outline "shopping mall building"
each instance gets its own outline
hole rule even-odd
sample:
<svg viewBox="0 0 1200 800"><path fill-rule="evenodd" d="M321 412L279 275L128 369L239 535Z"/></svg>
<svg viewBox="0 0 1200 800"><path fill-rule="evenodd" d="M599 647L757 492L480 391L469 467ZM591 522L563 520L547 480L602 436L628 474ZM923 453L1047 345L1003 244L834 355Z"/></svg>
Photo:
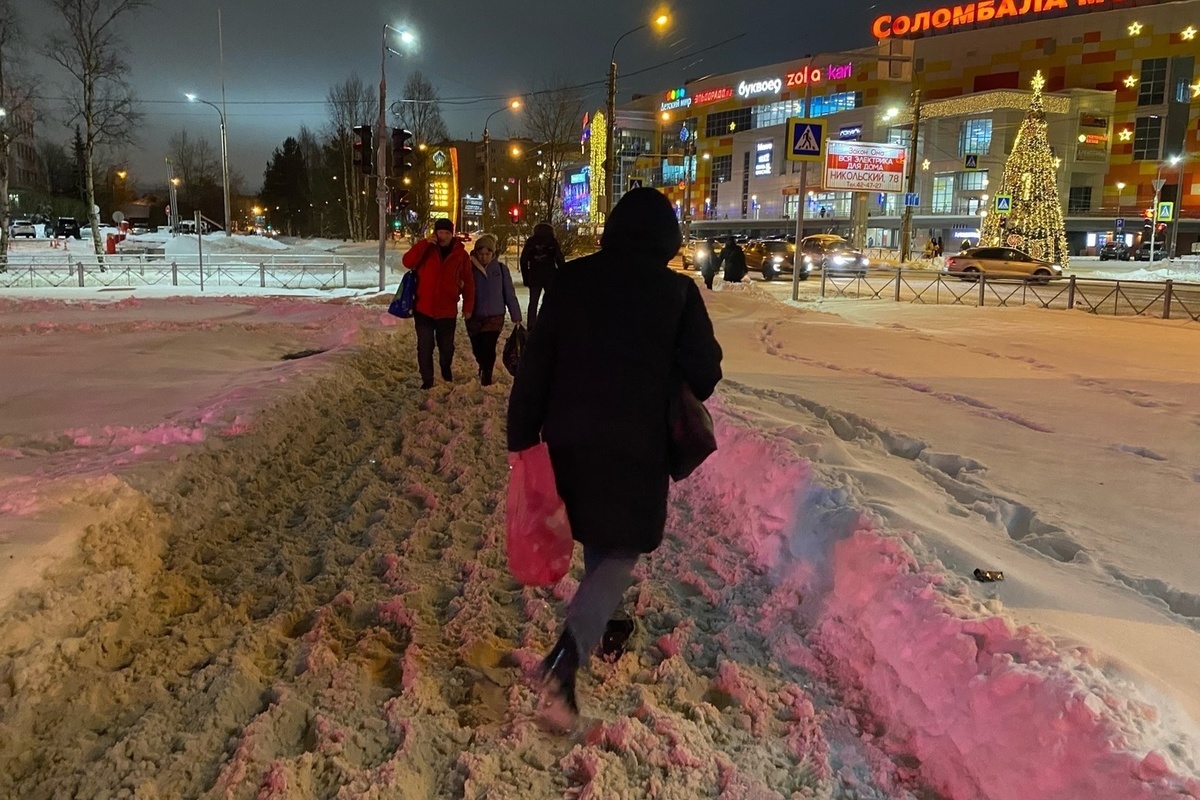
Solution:
<svg viewBox="0 0 1200 800"><path fill-rule="evenodd" d="M982 213L992 209L989 182L998 180L1029 103L1035 72L1044 74L1050 144L1060 170L1058 185L1072 253L1093 249L1119 234L1135 245L1149 229L1142 217L1153 204L1155 178L1162 178L1161 201L1175 201L1179 252L1188 252L1200 238L1200 81L1195 62L1200 50L1200 0L981 0L909 14L887 14L883 3L869 36L877 44L841 54L817 54L789 62L690 81L617 108L616 194L636 181L664 189L682 212L690 208L694 236L733 231L755 235L795 231L798 208L803 207L803 233L840 232L867 246L897 247L905 194L827 191L819 164L806 169L784 157L788 117L824 118L826 138L911 145L915 89L920 97L913 225L917 247L934 235L956 250L956 240L977 239Z"/></svg>

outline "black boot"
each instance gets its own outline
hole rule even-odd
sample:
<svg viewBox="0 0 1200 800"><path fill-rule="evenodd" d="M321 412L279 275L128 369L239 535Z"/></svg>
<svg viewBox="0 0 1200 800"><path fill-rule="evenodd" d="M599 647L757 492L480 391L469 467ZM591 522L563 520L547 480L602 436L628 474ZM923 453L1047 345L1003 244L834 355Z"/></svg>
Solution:
<svg viewBox="0 0 1200 800"><path fill-rule="evenodd" d="M579 709L576 697L576 676L580 661L578 647L573 636L569 630L564 629L556 645L542 662L541 669L547 691L542 704L543 717L555 728L568 729L573 725L579 714Z"/></svg>
<svg viewBox="0 0 1200 800"><path fill-rule="evenodd" d="M635 630L634 620L621 612L607 623L606 628L599 647L599 656L604 660L611 662L617 661L626 651L626 647Z"/></svg>

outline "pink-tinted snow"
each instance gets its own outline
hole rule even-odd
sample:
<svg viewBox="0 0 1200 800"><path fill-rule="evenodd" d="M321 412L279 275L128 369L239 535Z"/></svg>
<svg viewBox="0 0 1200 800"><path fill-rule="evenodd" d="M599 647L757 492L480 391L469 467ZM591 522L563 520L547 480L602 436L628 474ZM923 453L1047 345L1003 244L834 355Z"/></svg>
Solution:
<svg viewBox="0 0 1200 800"><path fill-rule="evenodd" d="M1033 797L1103 797L1107 800L1143 800L1170 795L1200 797L1200 781L1177 774L1162 752L1139 750L1123 721L1133 715L1153 719L1153 708L1088 685L1086 653L1059 652L1046 637L999 616L979 616L943 587L944 573L918 562L902 537L877 531L868 516L846 508L835 492L816 483L806 465L781 443L742 423L733 410L717 407L715 418L720 450L677 492L703 517L709 511L731 528L720 538L738 542L774 583L758 624L781 658L828 677L875 718L883 747L919 758L921 777L948 797L1023 800ZM740 690L735 664L725 664L720 674L723 689L736 697ZM659 645L669 653L678 652L679 644L664 636ZM743 554L728 549L715 560L737 561Z"/></svg>

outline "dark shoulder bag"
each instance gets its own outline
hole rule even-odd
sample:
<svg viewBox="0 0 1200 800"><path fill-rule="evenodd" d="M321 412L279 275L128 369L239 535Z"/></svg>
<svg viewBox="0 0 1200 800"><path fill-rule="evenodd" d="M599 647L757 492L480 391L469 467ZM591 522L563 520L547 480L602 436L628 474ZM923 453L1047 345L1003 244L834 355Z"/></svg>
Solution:
<svg viewBox="0 0 1200 800"><path fill-rule="evenodd" d="M707 409L694 393L688 384L677 361L672 370L673 389L668 406L668 462L671 478L677 482L689 477L717 448L712 418ZM682 321L686 313L687 289L685 285L684 290L684 310L681 314L677 340L683 335Z"/></svg>

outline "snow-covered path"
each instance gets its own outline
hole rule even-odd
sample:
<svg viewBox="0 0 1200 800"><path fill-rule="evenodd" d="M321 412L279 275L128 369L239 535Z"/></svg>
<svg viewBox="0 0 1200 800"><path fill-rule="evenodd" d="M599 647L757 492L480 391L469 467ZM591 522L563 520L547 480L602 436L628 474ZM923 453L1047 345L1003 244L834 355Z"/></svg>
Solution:
<svg viewBox="0 0 1200 800"><path fill-rule="evenodd" d="M931 798L1200 798L1197 751L1179 712L1188 697L1154 696L1152 688L1186 685L1189 617L1114 577L1110 568L1130 564L1121 542L1106 548L1102 514L1079 513L1101 489L1075 490L1076 504L1046 511L1036 471L1071 467L1071 456L1023 468L1040 435L1074 451L1077 481L1100 452L1131 482L1161 462L1107 446L1109 438L1166 454L1171 477L1192 459L1189 441L1171 442L1164 420L1186 414L1187 374L1175 388L1138 387L1153 402L1130 434L1111 438L1113 408L1082 404L1093 426L1068 436L1067 416L1046 386L1063 386L1123 409L1134 382L1091 363L1030 390L1018 377L1051 373L1017 352L966 340L982 319L1034 337L1062 316L998 315L874 321L798 312L752 290L707 295L726 352L728 380L713 405L722 450L673 494L667 543L639 568L634 650L614 666L594 661L581 693L591 723L581 743L543 734L534 724L530 677L576 584L569 577L554 591L521 589L507 576L503 554L504 414L509 379L486 391L467 379L418 393L411 328L363 306L267 300L156 301L89 311L98 325L39 326L36 319L74 314L42 301L11 307L6 365L40 354L78 395L98 377L95 408L72 435L6 433L0 545L9 549L44 513L45 493L64 483L62 527L79 529L79 549L0 613L0 796L281 798L788 797ZM1086 615L1120 630L1089 649L1017 624ZM54 382L23 373L29 389L3 401L44 427L64 416L35 402ZM1131 548L1138 572L1190 593L1189 573ZM1154 348L1157 376L1188 353L1155 335L1129 346ZM984 588L963 581L972 566L1003 567L1010 579ZM78 335L110 368L66 360ZM1184 496L1159 498L1160 512L1188 527ZM332 352L281 364L279 355L311 347ZM1162 548L1183 546L1185 531L1164 527ZM1073 559L1055 557L1064 538L1076 545ZM1138 637L1127 653L1116 639L1131 629ZM460 341L459 372L468 372L466 341ZM1052 403L1021 405L1021 391Z"/></svg>
<svg viewBox="0 0 1200 800"><path fill-rule="evenodd" d="M599 720L587 749L539 732L532 722L534 697L524 677L555 637L556 607L574 588L567 580L556 596L515 586L505 573L503 549L503 387L439 386L427 399L416 391L407 332L357 353L303 394L278 404L252 431L184 459L166 475L109 481L88 500L101 519L82 540L88 568L58 579L46 600L25 604L0 627L5 653L0 662L0 795L172 797L543 797L589 788L582 796L734 797L903 796L923 783L861 738L855 716L804 669L775 660L767 639L752 623L772 586L713 531L713 518L696 519L686 497L672 511L678 537L641 570L639 651L614 666L596 664L584 691L585 710ZM705 563L733 571L719 577Z"/></svg>

